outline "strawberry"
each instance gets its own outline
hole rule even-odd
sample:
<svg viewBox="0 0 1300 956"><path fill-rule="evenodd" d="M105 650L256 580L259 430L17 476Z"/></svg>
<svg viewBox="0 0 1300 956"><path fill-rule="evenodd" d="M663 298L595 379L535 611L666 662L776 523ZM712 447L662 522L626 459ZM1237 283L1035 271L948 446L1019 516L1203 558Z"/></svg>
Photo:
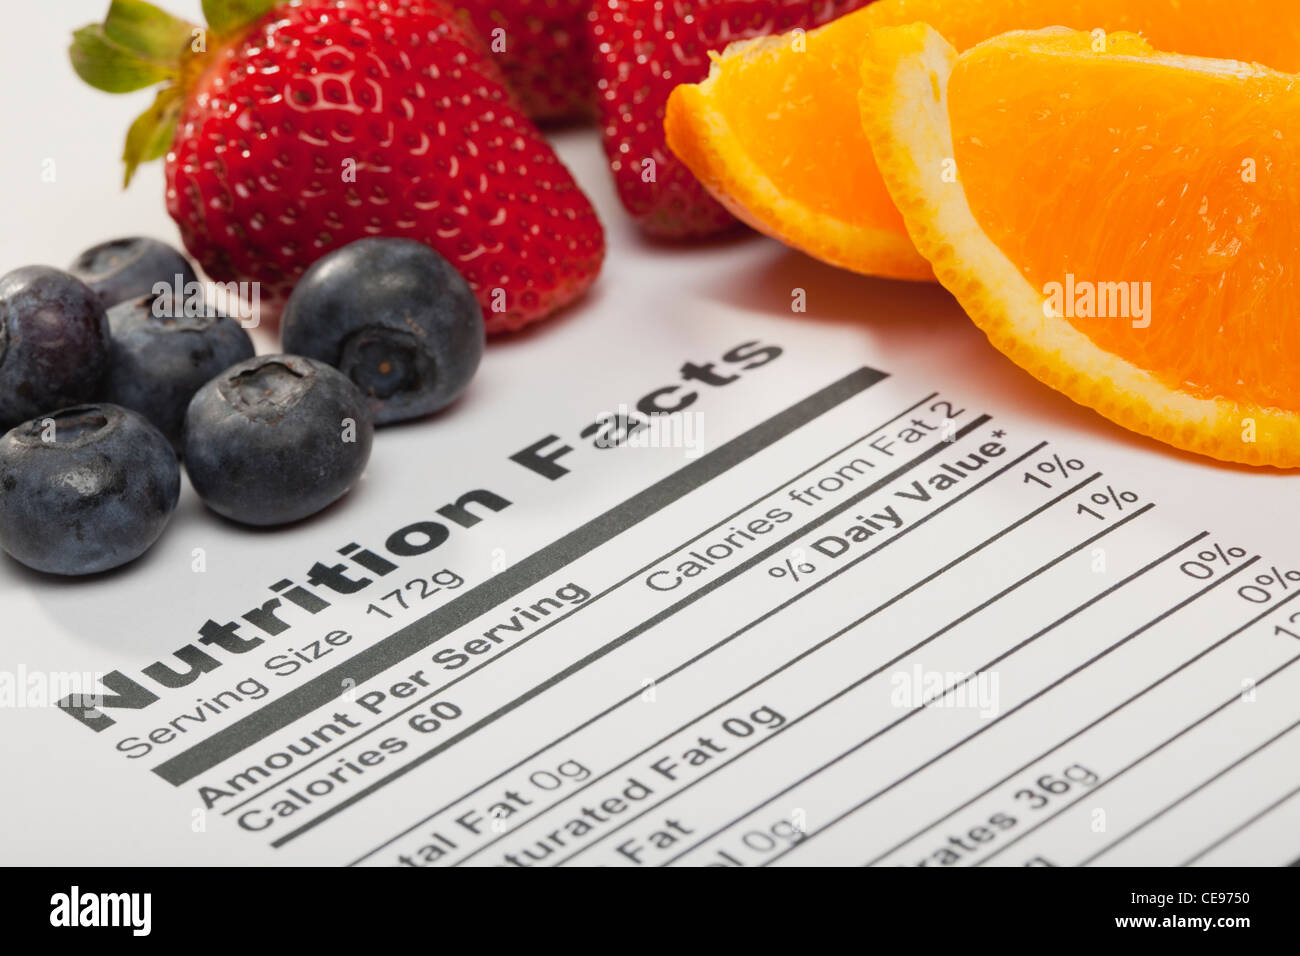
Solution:
<svg viewBox="0 0 1300 956"><path fill-rule="evenodd" d="M457 0L499 61L507 80L530 117L537 122L561 122L588 118L592 115L594 96L590 53L588 48L586 20L591 0Z"/></svg>
<svg viewBox="0 0 1300 956"><path fill-rule="evenodd" d="M736 220L714 200L667 147L663 126L667 99L674 85L701 81L709 73L709 51L721 51L729 42L821 25L864 5L871 0L599 0L589 15L590 41L595 57L598 120L602 130L604 147L622 203L647 235L663 238L703 237L737 226Z"/></svg>
<svg viewBox="0 0 1300 956"><path fill-rule="evenodd" d="M594 281L604 255L603 231L590 204L532 122L519 110L481 38L442 0L204 0L210 33L176 19L141 0L114 0L106 22L77 31L70 56L81 77L100 89L123 92L166 81L153 106L131 126L124 155L128 179L138 163L165 155L166 202L188 248L214 281L260 281L264 314L275 316L300 275L323 254L364 236L412 237L433 247L461 271L477 295L490 332L521 328L576 298Z"/></svg>

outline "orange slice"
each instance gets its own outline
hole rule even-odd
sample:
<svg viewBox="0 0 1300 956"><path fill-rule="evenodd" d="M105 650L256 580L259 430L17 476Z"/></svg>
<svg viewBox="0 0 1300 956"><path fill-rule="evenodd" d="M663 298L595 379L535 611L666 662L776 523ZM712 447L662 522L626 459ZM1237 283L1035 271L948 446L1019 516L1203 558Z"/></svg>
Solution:
<svg viewBox="0 0 1300 956"><path fill-rule="evenodd" d="M879 0L815 31L734 43L715 59L710 76L701 83L677 86L669 100L665 124L669 145L703 183L737 217L765 233L826 262L863 273L909 279L931 278L929 266L914 248L876 170L856 113L863 49L873 29L921 21L929 23L960 50L1008 30L1057 26L1142 31L1159 47L1191 54L1259 61L1279 69L1300 71L1300 3L1290 0Z"/></svg>
<svg viewBox="0 0 1300 956"><path fill-rule="evenodd" d="M866 48L860 114L881 173L917 247L992 344L1035 377L1124 427L1183 449L1227 461L1300 467L1300 220L1293 172L1300 157L1300 78L1255 65L1158 53L1135 34L1082 34L1063 29L1008 33L958 54L935 30L919 24L876 31Z"/></svg>

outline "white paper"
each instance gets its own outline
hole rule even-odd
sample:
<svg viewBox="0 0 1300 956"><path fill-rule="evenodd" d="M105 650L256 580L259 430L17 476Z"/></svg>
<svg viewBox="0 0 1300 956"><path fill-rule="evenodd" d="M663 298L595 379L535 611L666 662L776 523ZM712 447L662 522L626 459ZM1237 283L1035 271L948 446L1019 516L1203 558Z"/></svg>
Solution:
<svg viewBox="0 0 1300 956"><path fill-rule="evenodd" d="M493 343L469 394L444 416L380 432L365 480L335 508L291 529L250 532L208 514L187 487L165 538L137 564L90 581L57 581L0 561L0 751L4 762L0 856L7 863L474 865L880 865L1283 864L1300 857L1300 556L1293 476L1214 464L1130 435L1040 386L993 350L938 287L873 280L833 270L757 237L679 249L643 244L617 209L593 134L560 136L561 152L596 200L610 235L609 262L598 286L580 306L529 333ZM157 170L85 224L55 211L91 185L72 182L44 197L18 196L19 214L40 223L38 255L6 235L5 263L68 259L87 242L159 213ZM620 446L602 448L582 430L657 393L660 403L693 402ZM112 723L98 730L52 701L116 672L137 710L91 700ZM416 522L438 522L447 540L422 554L395 554L389 535ZM74 142L70 128L3 160L9 173ZM181 649L208 670L173 688L144 673L155 661L186 675ZM552 478L510 457L537 443L567 473ZM238 624L224 646L199 641L205 622ZM290 598L286 578L330 605L314 614ZM472 491L489 492L456 518L438 511ZM410 529L406 551L431 539Z"/></svg>

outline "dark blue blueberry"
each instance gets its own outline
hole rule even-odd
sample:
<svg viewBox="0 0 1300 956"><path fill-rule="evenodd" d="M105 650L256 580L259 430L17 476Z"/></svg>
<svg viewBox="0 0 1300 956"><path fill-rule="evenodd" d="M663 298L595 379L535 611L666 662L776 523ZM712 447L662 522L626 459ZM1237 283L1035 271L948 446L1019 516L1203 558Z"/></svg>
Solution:
<svg viewBox="0 0 1300 956"><path fill-rule="evenodd" d="M288 300L281 320L284 350L321 360L340 369L364 392L379 425L420 416L445 408L465 390L480 363L486 339L481 308L465 280L443 257L422 243L403 239L369 238L354 242L321 258L305 273Z"/></svg>
<svg viewBox="0 0 1300 956"><path fill-rule="evenodd" d="M145 552L160 537L177 503L180 484L178 461L166 439L140 415L109 403L65 409L19 425L0 438L0 547L20 562L36 570L63 575L82 575L104 571L125 564Z"/></svg>
<svg viewBox="0 0 1300 956"><path fill-rule="evenodd" d="M109 327L105 312L96 295L80 280L60 270L42 266L23 267L0 278L0 429L8 429L35 416L94 399L109 361Z"/></svg>
<svg viewBox="0 0 1300 956"><path fill-rule="evenodd" d="M137 299L153 292L156 284L161 282L174 289L179 281L183 293L185 284L198 281L193 268L187 258L169 245L147 237L128 237L101 243L80 254L68 270L81 279L97 293L106 309L129 300Z"/></svg>
<svg viewBox="0 0 1300 956"><path fill-rule="evenodd" d="M184 433L184 458L191 483L206 505L221 515L252 526L289 523L314 514L344 495L360 478L369 457L373 439L373 418L361 393L345 376L322 362L291 354L254 357L229 369L202 387L189 404Z"/></svg>
<svg viewBox="0 0 1300 956"><path fill-rule="evenodd" d="M112 335L111 362L101 390L102 399L137 411L151 421L179 450L186 411L190 401L199 388L221 372L254 355L254 344L238 322L227 316L185 316L182 309L161 309L165 300L150 296L122 303L109 310L108 317Z"/></svg>

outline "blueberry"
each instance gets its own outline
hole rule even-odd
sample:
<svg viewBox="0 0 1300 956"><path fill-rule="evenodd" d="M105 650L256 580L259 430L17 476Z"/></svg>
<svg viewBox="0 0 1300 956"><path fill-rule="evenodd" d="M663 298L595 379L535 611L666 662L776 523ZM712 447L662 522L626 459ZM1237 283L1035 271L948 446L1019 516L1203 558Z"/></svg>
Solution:
<svg viewBox="0 0 1300 956"><path fill-rule="evenodd" d="M6 429L42 413L94 399L109 361L109 328L105 312L96 295L80 280L63 271L41 266L22 267L0 278L0 429Z"/></svg>
<svg viewBox="0 0 1300 956"><path fill-rule="evenodd" d="M186 283L197 282L197 277L188 259L169 245L147 237L129 237L104 242L81 253L69 268L70 272L80 278L98 294L105 308L150 294L159 281L174 289L179 278L183 290Z"/></svg>
<svg viewBox="0 0 1300 956"><path fill-rule="evenodd" d="M485 330L481 309L464 278L439 254L421 243L406 239L369 238L356 241L323 257L309 268L287 301L282 319L282 337L285 350L315 358L337 367L364 392L379 425L421 416L443 409L464 391L478 367L484 348Z"/></svg>
<svg viewBox="0 0 1300 956"><path fill-rule="evenodd" d="M0 547L20 562L36 570L63 575L82 575L103 571L125 564L145 552L160 537L177 503L180 484L179 467L173 451L161 433L135 412L105 403L63 409L19 425L0 438Z"/></svg>
<svg viewBox="0 0 1300 956"><path fill-rule="evenodd" d="M189 403L184 432L184 461L194 488L207 506L223 516L251 525L281 525L314 514L344 495L357 482L369 458L373 437L373 419L363 395L345 376L324 363L292 354L254 357L227 370L202 387Z"/></svg>
<svg viewBox="0 0 1300 956"><path fill-rule="evenodd" d="M186 410L196 390L221 372L255 355L253 343L241 325L229 316L186 316L182 310L165 310L158 307L163 302L151 295L117 305L107 313L112 336L110 365L101 390L102 399L139 412L155 425L179 451Z"/></svg>

